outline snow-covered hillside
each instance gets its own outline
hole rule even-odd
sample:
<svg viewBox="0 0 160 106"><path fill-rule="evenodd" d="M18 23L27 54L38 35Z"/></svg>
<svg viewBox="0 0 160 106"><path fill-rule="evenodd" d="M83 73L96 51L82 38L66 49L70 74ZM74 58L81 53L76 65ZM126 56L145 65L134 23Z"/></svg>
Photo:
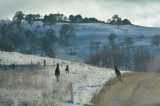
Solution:
<svg viewBox="0 0 160 106"><path fill-rule="evenodd" d="M9 103L12 105L24 104L38 106L42 106L46 105L53 106L82 106L85 104L91 104L91 99L93 95L97 93L109 79L115 77L114 71L110 69L103 68L99 68L81 63L72 62L63 60L44 57L42 57L31 55L26 55L14 52L4 52L0 51L0 58L1 62L7 63L11 63L15 62L18 64L27 64L31 62L35 63L44 59L48 62L46 63L54 66L48 66L44 68L37 70L28 70L20 72L15 70L7 71L0 71L0 94L2 99L2 103L3 105ZM56 83L56 77L54 76L54 72L56 63L60 63L60 70L61 74L60 78L60 82ZM73 88L74 102L72 105L70 102L70 97L67 87L69 83L73 83ZM65 68L68 63L70 72L71 73L67 74L65 72Z"/></svg>
<svg viewBox="0 0 160 106"><path fill-rule="evenodd" d="M132 38L135 44L136 45L140 46L141 45L153 46L151 42L151 37L155 35L159 35L160 33L160 28L145 27L141 26L131 25L121 25L118 29L116 25L98 24L93 23L89 24L72 24L74 27L76 31L76 37L71 40L71 44L70 42L71 47L65 48L60 48L57 53L57 57L65 59L69 59L78 60L83 61L87 59L89 54L89 44L91 40L95 40L95 41L99 42L99 46L102 47L105 45L108 45L109 42L108 37L111 33L115 33L117 37L116 39L116 43L117 43L122 46L122 45L124 42L125 37L128 36ZM77 55L75 56L69 55L70 49L72 48L74 52L74 49L76 49ZM57 24L53 27L54 28L58 36L59 29L61 25L62 24ZM75 58L76 56L76 59Z"/></svg>
<svg viewBox="0 0 160 106"><path fill-rule="evenodd" d="M104 47L104 45L109 45L109 42L108 37L111 33L115 33L117 37L116 39L116 43L121 46L125 45L124 44L124 38L127 36L132 38L130 39L133 39L135 45L142 46L140 45L151 46L148 48L153 48L153 46L151 42L152 41L151 37L155 35L159 35L160 33L160 28L151 27L147 27L134 25L120 25L118 29L117 26L118 25L112 25L100 23L72 23L71 25L74 27L76 36L70 40L69 45L70 46L66 47L57 46L54 48L57 48L56 53L56 57L67 60L81 61L85 61L88 59L89 55L89 45L91 40L96 40L94 41L98 42L100 48ZM63 24L68 24L66 23L57 23L51 27L43 25L43 23L41 22L35 22L31 25L24 21L22 24L23 27L27 30L27 29L36 33L34 34L39 37L44 36L47 30L47 29L52 28L57 36L59 36L59 32ZM40 55L42 51L40 50L35 52L35 53L39 53ZM72 54L71 51L77 53L73 53L77 55L70 55ZM0 25L3 24L2 21ZM1 40L1 36L0 38Z"/></svg>

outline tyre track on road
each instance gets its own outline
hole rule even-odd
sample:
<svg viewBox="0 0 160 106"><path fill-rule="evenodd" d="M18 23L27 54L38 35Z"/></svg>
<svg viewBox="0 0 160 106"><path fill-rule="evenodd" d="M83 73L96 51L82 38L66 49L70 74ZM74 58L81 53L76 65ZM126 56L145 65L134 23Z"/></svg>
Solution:
<svg viewBox="0 0 160 106"><path fill-rule="evenodd" d="M116 78L108 82L104 87L93 99L94 106L160 106L160 74L158 73L148 73L143 72L139 73L128 73L123 75L124 84L121 84Z"/></svg>

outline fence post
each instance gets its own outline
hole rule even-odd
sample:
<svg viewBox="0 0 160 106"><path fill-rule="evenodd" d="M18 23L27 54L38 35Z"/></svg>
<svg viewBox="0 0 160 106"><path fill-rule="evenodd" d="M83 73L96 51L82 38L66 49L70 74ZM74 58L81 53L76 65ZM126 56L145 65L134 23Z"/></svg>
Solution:
<svg viewBox="0 0 160 106"><path fill-rule="evenodd" d="M70 93L71 99L71 103L74 103L73 91L73 87L71 81L69 85L70 87Z"/></svg>
<svg viewBox="0 0 160 106"><path fill-rule="evenodd" d="M46 66L46 60L44 60L43 63L44 66Z"/></svg>
<svg viewBox="0 0 160 106"><path fill-rule="evenodd" d="M30 70L32 67L32 61L31 59Z"/></svg>
<svg viewBox="0 0 160 106"><path fill-rule="evenodd" d="M16 67L16 62L14 62L14 70Z"/></svg>

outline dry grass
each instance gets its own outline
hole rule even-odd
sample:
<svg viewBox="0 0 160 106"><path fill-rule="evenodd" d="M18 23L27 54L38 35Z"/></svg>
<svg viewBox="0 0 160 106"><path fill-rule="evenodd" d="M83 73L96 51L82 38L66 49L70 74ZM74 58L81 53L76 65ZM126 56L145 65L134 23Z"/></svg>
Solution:
<svg viewBox="0 0 160 106"><path fill-rule="evenodd" d="M35 70L17 71L13 70L7 71L0 71L0 106L47 106L58 106L63 105L63 103L67 101L64 93L66 89L67 82L65 73L62 73L63 78L61 78L59 83L56 82L56 79L54 75L54 71L55 67L48 67L47 69Z"/></svg>

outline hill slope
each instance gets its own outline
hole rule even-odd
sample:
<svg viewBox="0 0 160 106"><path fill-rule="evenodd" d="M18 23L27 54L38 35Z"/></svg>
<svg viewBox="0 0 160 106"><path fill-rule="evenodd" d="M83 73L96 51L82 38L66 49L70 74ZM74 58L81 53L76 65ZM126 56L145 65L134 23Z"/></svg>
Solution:
<svg viewBox="0 0 160 106"><path fill-rule="evenodd" d="M155 35L159 35L160 33L160 28L148 27L133 25L120 25L118 29L116 25L101 24L99 23L91 23L89 24L71 24L73 25L75 29L76 37L70 40L70 46L68 47L63 48L59 48L57 52L57 57L65 59L69 59L76 60L85 61L89 56L89 45L91 40L94 40L99 43L99 46L101 50L105 44L106 45L109 46L109 42L108 37L111 33L115 33L117 37L116 39L116 43L123 48L125 39L126 36L131 38L134 42L134 45L137 46L149 46L152 48L154 48L151 41L152 41L152 39L151 37ZM59 31L62 25L63 24L57 24L53 27L54 31L55 29L56 35L59 35ZM77 54L75 55L69 55L72 48L73 52L75 50Z"/></svg>
<svg viewBox="0 0 160 106"><path fill-rule="evenodd" d="M42 106L46 105L53 106L66 106L66 105L81 106L85 104L90 104L92 96L100 90L107 81L115 76L113 70L103 68L99 68L81 63L77 63L73 62L50 58L44 57L40 57L32 55L27 55L14 52L4 52L0 51L0 58L1 62L8 64L12 63L21 64L30 64L30 63L32 59L32 63L37 63L37 61L41 61L42 59L46 60L48 65L52 65L53 66L48 66L37 69L16 70L0 70L0 100L2 105L18 105L18 104L22 105L27 104L27 105ZM54 72L56 63L60 63L60 68L61 74L59 83L56 82L56 77L55 79ZM73 86L74 103L71 104L67 101L70 101L70 96L67 87L70 82L74 85ZM65 68L68 63L70 72L71 73L67 74L65 72Z"/></svg>
<svg viewBox="0 0 160 106"><path fill-rule="evenodd" d="M64 59L69 59L81 61L86 61L87 58L88 60L89 50L89 45L91 40L95 40L99 45L100 49L102 49L104 45L109 45L109 42L108 37L111 33L115 33L117 37L116 39L116 43L120 46L124 47L124 38L127 36L131 37L134 41L135 46L136 45L146 45L153 46L151 43L151 37L155 35L159 35L160 33L160 28L148 27L133 25L120 25L118 28L117 25L112 25L100 23L72 23L70 24L74 27L76 36L74 38L70 39L69 47L64 47L58 46L56 45L57 50L55 50L56 52L56 57ZM12 38L8 40L14 40L14 42L18 42L20 43L21 40L24 40L24 46L23 44L18 46L15 44L16 47L19 47L14 49L16 51L29 52L37 54L42 54L43 51L41 46L44 45L41 39L38 38L43 38L46 34L48 29L50 29L50 28L54 30L56 36L59 37L59 32L63 24L68 24L66 23L56 23L55 25L49 26L45 25L44 26L42 22L35 22L34 21L32 25L29 24L25 21L24 20L21 26L22 28L22 32L17 34L16 29L16 25L15 25L9 21L0 21L0 26L2 31L0 33L0 40L3 44L4 43L6 42L1 41L3 33L7 36L8 36L6 32L11 33L8 35ZM76 52L76 54L75 55L71 55L70 51ZM8 46L13 45L9 43L5 44ZM16 37L17 35L17 40L13 37L15 36ZM14 48L14 46L12 47L10 48ZM32 36L37 36L35 37Z"/></svg>
<svg viewBox="0 0 160 106"><path fill-rule="evenodd" d="M56 36L59 37L59 32L63 24L68 24L66 23L56 23L55 25L49 26L45 25L44 26L42 22L35 22L31 25L24 21L21 26L22 28L21 33L17 33L16 31L16 27L17 26L12 23L8 22L5 22L9 24L4 24L3 20L2 22L1 20L0 25L1 29L3 29L0 34L0 39L1 45L3 49L1 50L5 50L10 47L11 50L20 51L24 53L30 53L42 55L43 51L45 55L48 49L50 52L56 52L56 57L64 59L71 59L77 61L86 61L89 57L89 45L91 40L94 41L98 42L98 45L100 49L99 51L103 49L103 48L105 44L108 48L110 46L109 42L108 37L111 33L115 33L117 37L116 40L116 44L122 47L124 47L124 39L126 36L131 37L132 40L134 40L134 45L142 46L150 46L150 48L154 48L151 42L151 37L155 35L159 35L160 33L160 28L145 27L141 26L131 25L120 25L117 29L117 25L113 25L98 23L72 23L71 25L74 27L76 36L74 38L70 39L69 46L67 47L63 47L59 45L55 46L56 50L51 51L49 48L44 51L43 49L45 48L43 47L46 43L44 40L48 38L45 38L47 32L50 28L54 30ZM4 34L5 36L10 36L11 38L7 40L14 40L14 45L11 43L4 43L8 41L3 42L1 39L8 39L2 36ZM16 45L18 41L22 45ZM4 32L6 32L10 33L8 35ZM52 41L46 41L49 42L54 42ZM72 52L77 52L75 53L70 53ZM8 25L10 26L5 26Z"/></svg>

